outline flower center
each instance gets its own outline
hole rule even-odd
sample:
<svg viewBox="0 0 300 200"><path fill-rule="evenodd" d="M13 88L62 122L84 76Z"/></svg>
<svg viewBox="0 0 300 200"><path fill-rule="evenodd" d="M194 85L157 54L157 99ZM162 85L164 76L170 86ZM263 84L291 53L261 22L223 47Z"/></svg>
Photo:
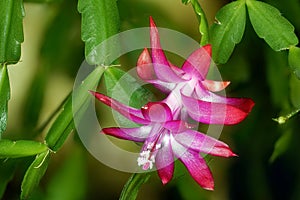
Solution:
<svg viewBox="0 0 300 200"><path fill-rule="evenodd" d="M155 158L153 154L152 156L150 150L146 150L148 151L142 151L140 154L140 155L137 160L138 164L138 166L142 166L142 169L145 170L152 169L153 167L153 163L155 163Z"/></svg>
<svg viewBox="0 0 300 200"><path fill-rule="evenodd" d="M144 150L141 152L139 157L137 158L138 166L142 166L142 169L145 170L152 169L155 162L155 157L157 153L157 152L162 146L159 140L163 134L159 134L159 135L153 142L149 142L147 145L146 150Z"/></svg>

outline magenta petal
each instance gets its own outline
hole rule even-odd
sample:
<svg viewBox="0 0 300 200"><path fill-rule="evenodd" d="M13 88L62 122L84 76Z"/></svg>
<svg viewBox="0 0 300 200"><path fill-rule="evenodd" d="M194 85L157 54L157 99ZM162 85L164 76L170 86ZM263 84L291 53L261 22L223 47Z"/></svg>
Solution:
<svg viewBox="0 0 300 200"><path fill-rule="evenodd" d="M154 70L158 79L163 80L161 81L176 83L184 81L184 80L179 77L170 67L169 63L161 47L160 40L157 28L151 16L150 18L150 32L151 52L152 60L154 68Z"/></svg>
<svg viewBox="0 0 300 200"><path fill-rule="evenodd" d="M146 119L152 122L164 122L172 120L173 117L170 109L167 104L159 102L150 102L143 106L141 110L144 117Z"/></svg>
<svg viewBox="0 0 300 200"><path fill-rule="evenodd" d="M129 107L109 97L97 92L90 91L90 93L98 99L98 100L114 109L127 118L131 120L136 123L145 124L149 124L150 122L144 118L142 113L141 110Z"/></svg>
<svg viewBox="0 0 300 200"><path fill-rule="evenodd" d="M152 149L151 151L155 151L151 148L156 148L157 140L159 140L160 136L160 135L167 134L167 130L162 127L160 123L151 123L153 124L149 125L151 128L150 132L145 141L142 148L142 151L146 151Z"/></svg>
<svg viewBox="0 0 300 200"><path fill-rule="evenodd" d="M218 81L208 80L204 79L206 80L202 81L202 83L206 89L212 92L218 92L226 88L230 83L229 81Z"/></svg>
<svg viewBox="0 0 300 200"><path fill-rule="evenodd" d="M176 84L174 83L164 82L156 78L155 72L153 68L152 60L149 53L147 49L144 49L139 58L137 62L137 73L139 77L145 81L150 83L156 86L156 87L164 92L169 92L173 89L175 88Z"/></svg>
<svg viewBox="0 0 300 200"><path fill-rule="evenodd" d="M157 170L158 172L158 174L164 186L166 184L172 179L174 171L174 165L173 163L171 164L170 165L163 168L161 168ZM157 167L157 164L156 165Z"/></svg>
<svg viewBox="0 0 300 200"><path fill-rule="evenodd" d="M209 190L213 190L214 188L214 182L212 174L205 161L197 152L184 148L184 147L176 142L176 141L172 140L172 145L173 151L175 155L186 167L193 179L203 188Z"/></svg>
<svg viewBox="0 0 300 200"><path fill-rule="evenodd" d="M233 98L227 97L226 98L225 102L230 105L240 109L247 113L249 113L252 109L255 104L253 100L249 98ZM221 98L225 98L225 97L221 97Z"/></svg>
<svg viewBox="0 0 300 200"><path fill-rule="evenodd" d="M209 190L214 190L214 182L212 174L205 161L200 155L194 152L191 152L187 151L186 153L179 158L179 160L181 160L186 167L193 179L203 188Z"/></svg>
<svg viewBox="0 0 300 200"><path fill-rule="evenodd" d="M137 73L141 79L146 80L151 80L156 79L156 76L153 68L152 61L152 60L149 53L146 47L140 55L137 62Z"/></svg>
<svg viewBox="0 0 300 200"><path fill-rule="evenodd" d="M103 128L102 131L103 133L122 139L129 140L137 142L143 142L148 136L151 130L151 126L141 126L143 127L131 128Z"/></svg>
<svg viewBox="0 0 300 200"><path fill-rule="evenodd" d="M181 77L182 79L185 74L185 72L180 68L173 64L169 61L168 60L170 68L180 77Z"/></svg>
<svg viewBox="0 0 300 200"><path fill-rule="evenodd" d="M187 81L186 80L177 75L170 67L170 66L164 64L158 59L160 58L156 58L159 53L158 51L152 49L152 56L154 69L155 73L158 78L159 79L165 82L174 83L179 83L185 81Z"/></svg>
<svg viewBox="0 0 300 200"><path fill-rule="evenodd" d="M183 64L182 69L183 70L187 73L193 76L196 76L198 79L203 80L206 78L210 65L211 61L211 47L210 45L206 45L194 51Z"/></svg>
<svg viewBox="0 0 300 200"><path fill-rule="evenodd" d="M182 132L192 128L193 128L195 127L191 124L188 124L187 122L179 120L176 120L172 121L167 121L167 122L163 124L164 128L165 128L175 133L176 132Z"/></svg>
<svg viewBox="0 0 300 200"><path fill-rule="evenodd" d="M147 82L152 84L157 88L163 92L168 93L172 91L176 86L176 83L170 83L161 81L157 79L155 80L144 80Z"/></svg>
<svg viewBox="0 0 300 200"><path fill-rule="evenodd" d="M194 150L196 152L200 152L216 156L225 157L237 156L231 150L228 145L214 138L201 133L194 130L187 130L184 132L182 132L178 134L174 135L175 140L187 148Z"/></svg>
<svg viewBox="0 0 300 200"><path fill-rule="evenodd" d="M163 145L161 149L158 150L155 161L157 170L158 170L158 174L161 179L161 180L164 185L166 184L172 179L174 171L174 161L173 154L170 142L168 138L167 138L165 143L161 144ZM170 137L167 135L163 136L166 137Z"/></svg>
<svg viewBox="0 0 300 200"><path fill-rule="evenodd" d="M203 123L210 124L222 124L229 125L236 124L240 122L245 119L248 114L248 112L246 112L238 107L235 107L231 105L222 103L217 103L200 100L190 97L187 96L182 94L182 99L183 103L187 110L189 115L195 120Z"/></svg>
<svg viewBox="0 0 300 200"><path fill-rule="evenodd" d="M172 92L163 100L161 101L167 104L171 110L174 116L174 112L175 113L180 110L182 106L182 102L180 94L179 94L176 92Z"/></svg>
<svg viewBox="0 0 300 200"><path fill-rule="evenodd" d="M193 93L193 97L194 96L198 99L200 99L204 101L208 101L210 102L227 104L242 110L247 113L249 113L252 109L255 104L253 100L249 98L235 98L220 96L206 90L199 84L197 84L195 88L195 93Z"/></svg>
<svg viewBox="0 0 300 200"><path fill-rule="evenodd" d="M217 95L216 94L210 93L209 97L208 98L204 98L205 100L207 99L211 100L216 103L222 103L227 104L242 110L247 113L249 113L252 109L255 104L253 100L249 98L239 98L225 97Z"/></svg>

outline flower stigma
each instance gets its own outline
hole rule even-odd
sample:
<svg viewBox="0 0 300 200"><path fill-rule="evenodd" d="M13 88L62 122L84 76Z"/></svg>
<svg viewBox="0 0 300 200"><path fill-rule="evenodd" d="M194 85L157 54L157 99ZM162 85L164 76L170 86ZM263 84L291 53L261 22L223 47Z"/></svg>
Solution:
<svg viewBox="0 0 300 200"><path fill-rule="evenodd" d="M157 151L158 150L162 148L162 144L157 142L159 141L157 140L161 137L157 137L159 138L155 141L154 142L150 142L147 146L146 150L142 151L137 159L138 165L138 166L142 166L142 169L145 170L151 170L153 167L154 162L155 164L155 158Z"/></svg>

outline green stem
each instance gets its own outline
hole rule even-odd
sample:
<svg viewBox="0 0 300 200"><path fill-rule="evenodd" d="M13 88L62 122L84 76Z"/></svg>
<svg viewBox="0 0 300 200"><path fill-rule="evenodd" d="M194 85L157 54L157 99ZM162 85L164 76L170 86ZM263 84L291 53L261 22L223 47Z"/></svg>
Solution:
<svg viewBox="0 0 300 200"><path fill-rule="evenodd" d="M277 118L272 119L277 122L279 123L277 124L282 124L286 123L286 121L290 119L290 118L294 116L300 112L300 108L297 109L288 114L284 116L281 116Z"/></svg>
<svg viewBox="0 0 300 200"><path fill-rule="evenodd" d="M209 33L208 24L205 13L202 8L198 1L199 0L190 0L191 3L193 7L194 11L197 16L199 23L199 31L201 35L200 45L203 45L201 46L208 44L209 40Z"/></svg>
<svg viewBox="0 0 300 200"><path fill-rule="evenodd" d="M3 134L5 130L6 130L8 117L8 102L10 98L10 85L8 72L7 67L5 63L3 64L0 63L0 139L1 139L2 132Z"/></svg>
<svg viewBox="0 0 300 200"><path fill-rule="evenodd" d="M135 200L142 185L148 181L151 175L150 173L134 173L129 179L125 185L120 196L119 200Z"/></svg>
<svg viewBox="0 0 300 200"><path fill-rule="evenodd" d="M73 91L72 95L69 95L60 112L54 121L47 134L45 138L46 143L51 150L55 152L61 148L69 134L71 133L74 128L73 118L76 114L85 104L91 97L89 90L95 90L96 87L105 69L104 67L99 66L87 76L77 88Z"/></svg>
<svg viewBox="0 0 300 200"><path fill-rule="evenodd" d="M38 134L42 132L49 124L57 114L62 108L68 99L70 95L71 97L71 93L69 93L56 109L55 109L46 121L35 131L34 136L34 137Z"/></svg>

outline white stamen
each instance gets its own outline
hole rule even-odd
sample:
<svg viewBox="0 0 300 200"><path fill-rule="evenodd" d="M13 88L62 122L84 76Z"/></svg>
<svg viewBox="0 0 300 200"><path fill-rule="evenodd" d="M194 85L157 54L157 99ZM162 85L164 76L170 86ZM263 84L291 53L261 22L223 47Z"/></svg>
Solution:
<svg viewBox="0 0 300 200"><path fill-rule="evenodd" d="M153 148L154 144L152 141L151 144L150 142L147 146L147 149L150 150Z"/></svg>
<svg viewBox="0 0 300 200"><path fill-rule="evenodd" d="M158 150L162 147L162 144L158 143L155 143L158 142L160 139L160 135L157 139L156 137L156 141L154 142L149 142L146 147L146 150L145 150L141 152L139 157L137 158L138 166L142 166L142 169L145 170L152 169L155 162L155 156L157 152L155 151Z"/></svg>
<svg viewBox="0 0 300 200"><path fill-rule="evenodd" d="M151 155L149 150L145 151L144 151L140 153L140 155L137 160L138 164L138 166L142 166L143 170L145 170L152 169L153 167L153 163L155 163L155 160L154 155Z"/></svg>
<svg viewBox="0 0 300 200"><path fill-rule="evenodd" d="M162 146L161 144L157 144L155 147L156 150L160 149Z"/></svg>

